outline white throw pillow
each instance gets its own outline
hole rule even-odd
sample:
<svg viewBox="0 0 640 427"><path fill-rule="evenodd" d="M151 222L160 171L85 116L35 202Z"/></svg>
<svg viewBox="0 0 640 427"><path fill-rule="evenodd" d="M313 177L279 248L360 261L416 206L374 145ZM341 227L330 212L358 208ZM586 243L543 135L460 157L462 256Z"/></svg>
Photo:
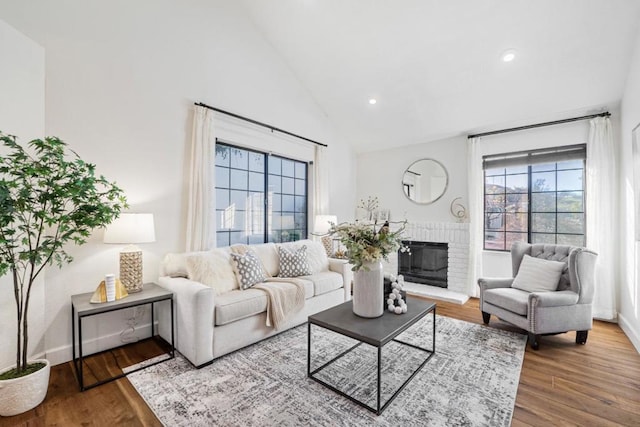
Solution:
<svg viewBox="0 0 640 427"><path fill-rule="evenodd" d="M518 273L510 287L529 292L537 292L556 291L559 283L560 277L565 266L565 263L561 262L536 258L525 254L520 266Z"/></svg>
<svg viewBox="0 0 640 427"><path fill-rule="evenodd" d="M236 280L236 276L232 267L229 253L219 249L215 249L209 252L186 254L186 265L189 279L206 285L214 289L214 294L218 295L238 288L238 283Z"/></svg>

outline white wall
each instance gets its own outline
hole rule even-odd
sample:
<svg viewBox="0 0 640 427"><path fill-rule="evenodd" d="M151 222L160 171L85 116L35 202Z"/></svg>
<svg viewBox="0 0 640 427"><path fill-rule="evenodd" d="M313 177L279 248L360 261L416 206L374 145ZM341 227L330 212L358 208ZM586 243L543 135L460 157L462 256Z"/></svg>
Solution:
<svg viewBox="0 0 640 427"><path fill-rule="evenodd" d="M464 205L468 206L467 192L466 137L461 136L452 138L409 146L396 149L377 151L358 155L357 182L357 198L366 200L370 196L378 196L380 209L390 209L392 220L426 221L441 222L454 222L455 218L450 214L450 205L452 200L458 197L462 197ZM419 205L406 198L403 191L402 181L405 170L415 161L424 158L430 158L441 162L447 170L449 177L448 187L443 197L430 205Z"/></svg>
<svg viewBox="0 0 640 427"><path fill-rule="evenodd" d="M636 42L631 65L621 105L621 158L620 177L621 181L620 190L621 209L619 218L621 229L621 252L620 261L621 277L618 321L620 325L640 353L640 242L635 241L635 227L640 227L640 224L635 223L634 214L634 179L632 157L632 139L631 132L640 122L640 31L636 38Z"/></svg>
<svg viewBox="0 0 640 427"><path fill-rule="evenodd" d="M0 131L6 134L20 136L20 143L44 137L45 75L45 66L44 49L32 40L19 32L0 19L0 58L4 58L0 67ZM16 312L12 281L10 275L0 278L0 325L2 325L0 353L0 369L15 365L16 350L15 346L16 326ZM29 315L29 349L31 354L43 352L45 327L44 314L44 290L43 281L39 280L33 287Z"/></svg>
<svg viewBox="0 0 640 427"><path fill-rule="evenodd" d="M44 46L46 51L46 133L61 137L86 160L97 164L98 172L117 182L126 192L132 211L155 213L157 243L142 245L144 253L144 280L156 280L159 260L165 252L183 251L186 206L185 189L187 143L190 139L193 102L199 101L250 117L329 144L328 157L338 168L332 168L330 187L342 189L332 194L330 204L339 212L353 205L355 191L352 178L355 163L350 149L335 138L324 114L277 54L264 40L233 1L194 0L182 2L148 0L132 2L121 0L106 2L88 2L81 0L54 2L44 0L25 2L14 0L0 3L0 16ZM47 357L55 363L70 359L70 294L93 291L105 273L117 271L119 247L101 244L102 232L97 231L86 246L70 248L76 261L60 270L54 268L47 270ZM118 333L125 327L125 314L86 324L85 332L88 337L101 337L95 349L118 342Z"/></svg>

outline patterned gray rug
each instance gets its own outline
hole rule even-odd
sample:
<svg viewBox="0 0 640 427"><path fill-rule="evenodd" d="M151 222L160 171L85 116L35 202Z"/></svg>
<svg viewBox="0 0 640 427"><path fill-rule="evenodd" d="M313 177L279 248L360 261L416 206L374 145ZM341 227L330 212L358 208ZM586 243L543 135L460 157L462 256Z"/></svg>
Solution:
<svg viewBox="0 0 640 427"><path fill-rule="evenodd" d="M174 359L132 374L128 378L165 426L171 426L395 426L510 426L527 337L437 315L436 353L379 417L308 378L306 374L307 348L307 326L303 325L214 361L212 365L198 370L179 355ZM377 349L362 344L357 349L319 373L322 379L372 405L375 398ZM424 353L407 346L391 343L383 348L383 386L382 399L383 403L425 358ZM312 341L313 369L353 345L355 341L312 325ZM405 332L398 339L431 348L432 318L431 314Z"/></svg>

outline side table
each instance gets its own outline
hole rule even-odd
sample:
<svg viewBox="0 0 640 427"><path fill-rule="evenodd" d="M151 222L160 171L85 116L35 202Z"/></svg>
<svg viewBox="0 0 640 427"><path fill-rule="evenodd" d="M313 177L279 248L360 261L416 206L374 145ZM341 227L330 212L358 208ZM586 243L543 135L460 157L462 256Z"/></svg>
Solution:
<svg viewBox="0 0 640 427"><path fill-rule="evenodd" d="M141 292L131 294L123 299L110 302L95 304L90 303L93 292L71 295L72 323L72 353L73 361L81 391L124 377L130 373L138 371L165 361L175 357L174 332L174 316L173 293L153 283L145 283ZM82 322L84 318L147 304L151 304L151 337L155 336L154 319L154 304L161 301L169 301L171 308L171 349L166 353L168 357L140 367L135 369L89 385L84 385L83 368L83 359L89 355L83 355ZM78 324L78 356L76 359L76 320Z"/></svg>

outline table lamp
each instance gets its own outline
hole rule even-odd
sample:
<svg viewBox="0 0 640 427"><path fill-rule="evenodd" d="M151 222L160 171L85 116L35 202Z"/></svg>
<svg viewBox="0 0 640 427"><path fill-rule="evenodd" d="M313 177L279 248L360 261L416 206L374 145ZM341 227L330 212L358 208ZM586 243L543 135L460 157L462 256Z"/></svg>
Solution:
<svg viewBox="0 0 640 427"><path fill-rule="evenodd" d="M142 250L134 244L155 242L154 221L153 214L143 213L123 213L106 228L104 235L104 243L121 244L129 244L120 251L120 260L119 264L120 272L120 279L129 294L142 291L143 284L142 263Z"/></svg>
<svg viewBox="0 0 640 427"><path fill-rule="evenodd" d="M312 234L323 236L321 240L326 252L329 257L333 256L333 239L328 233L330 229L332 224L337 224L337 215L316 215L314 223L314 233Z"/></svg>

